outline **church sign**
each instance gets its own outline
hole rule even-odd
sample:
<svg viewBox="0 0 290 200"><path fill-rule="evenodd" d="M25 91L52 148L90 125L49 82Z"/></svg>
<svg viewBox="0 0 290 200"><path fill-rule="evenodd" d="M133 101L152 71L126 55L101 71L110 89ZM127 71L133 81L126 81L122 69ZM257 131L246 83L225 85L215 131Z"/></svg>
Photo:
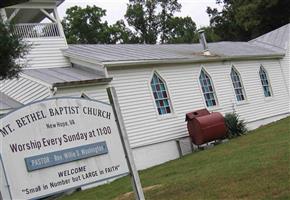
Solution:
<svg viewBox="0 0 290 200"><path fill-rule="evenodd" d="M4 199L35 199L93 183L124 175L128 173L128 169L121 142L111 105L101 102L80 98L68 98L64 97L45 100L34 103L21 108L3 117L0 122L0 144L1 194Z"/></svg>

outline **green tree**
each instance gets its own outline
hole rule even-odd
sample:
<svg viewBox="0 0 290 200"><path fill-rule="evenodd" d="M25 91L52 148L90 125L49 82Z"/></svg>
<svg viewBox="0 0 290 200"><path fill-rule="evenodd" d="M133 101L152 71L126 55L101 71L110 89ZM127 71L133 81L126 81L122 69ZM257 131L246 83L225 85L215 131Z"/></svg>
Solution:
<svg viewBox="0 0 290 200"><path fill-rule="evenodd" d="M139 38L134 35L131 30L127 28L123 20L119 20L114 24L110 26L105 20L103 23L102 19L106 14L106 10L95 6L92 7L88 6L85 8L75 6L70 8L66 12L66 16L62 22L64 30L68 43L94 44L104 44L127 43L138 43Z"/></svg>
<svg viewBox="0 0 290 200"><path fill-rule="evenodd" d="M70 7L66 12L66 16L62 21L65 33L68 43L96 44L110 43L110 35L108 31L109 27L107 22L102 22L102 17L106 16L106 11L101 8L94 6L93 7L87 6L86 8L82 8L78 6Z"/></svg>
<svg viewBox="0 0 290 200"><path fill-rule="evenodd" d="M190 17L183 17L185 18L179 17L172 17L168 19L166 26L168 28L168 32L166 35L166 39L165 37L163 43L192 43L196 41L196 25L192 20Z"/></svg>
<svg viewBox="0 0 290 200"><path fill-rule="evenodd" d="M174 22L178 21L187 22L189 17L182 19L184 18L178 17L180 18L175 18L173 17L175 12L180 12L181 6L181 4L177 2L179 1L177 0L156 0L159 2L161 9L161 11L158 16L160 25L160 41L161 43L165 43L169 40L172 35L172 32L174 32L175 27L173 26ZM189 27L185 25L184 29L185 29ZM180 29L183 26L179 26ZM186 31L188 30L183 30ZM171 40L173 39L172 37Z"/></svg>
<svg viewBox="0 0 290 200"><path fill-rule="evenodd" d="M175 43L192 42L194 33L196 26L190 17L176 17L173 15L177 12L180 12L181 4L176 0L129 0L129 4L127 6L127 11L125 15L125 18L130 26L134 29L136 35L141 39L138 40L142 43L151 44L156 44L159 38L161 43Z"/></svg>
<svg viewBox="0 0 290 200"><path fill-rule="evenodd" d="M15 34L13 34L13 26L0 20L0 80L11 79L11 78L18 77L19 74L25 66L25 64L21 64L16 60L19 59L23 59L28 52L30 47L30 45L24 42L21 37Z"/></svg>
<svg viewBox="0 0 290 200"><path fill-rule="evenodd" d="M126 23L122 20L117 21L114 25L109 25L106 21L102 22L102 18L106 15L106 11L96 6L83 8L77 6L70 8L66 11L66 16L62 22L68 43L101 44L130 43L138 43L155 44L160 39L160 43L188 43L193 41L196 26L190 17L174 17L174 13L180 11L181 6L178 2L178 0L129 0L126 13L125 18L129 27L127 27Z"/></svg>
<svg viewBox="0 0 290 200"><path fill-rule="evenodd" d="M201 27L200 29L203 29L206 37L207 42L214 42L219 41L221 40L220 36L216 34L213 27L209 26L205 27ZM199 34L196 34L195 37L194 42L199 42Z"/></svg>
<svg viewBox="0 0 290 200"><path fill-rule="evenodd" d="M127 28L123 20L120 20L116 22L116 23L109 27L110 37L110 43L115 44L119 43L123 44L138 43L139 43L139 38L135 36L129 28Z"/></svg>
<svg viewBox="0 0 290 200"><path fill-rule="evenodd" d="M223 40L239 40L246 41L268 32L284 25L290 22L290 0L217 0L217 4L223 4L223 8L220 12L215 8L207 8L207 12L211 18L210 21L211 25L214 29L215 33Z"/></svg>
<svg viewBox="0 0 290 200"><path fill-rule="evenodd" d="M129 4L127 6L127 10L125 16L126 19L130 27L131 25L135 31L135 34L140 38L139 42L149 44L154 44L157 42L158 34L158 27L159 21L157 15L156 16L157 1L153 0L129 0Z"/></svg>

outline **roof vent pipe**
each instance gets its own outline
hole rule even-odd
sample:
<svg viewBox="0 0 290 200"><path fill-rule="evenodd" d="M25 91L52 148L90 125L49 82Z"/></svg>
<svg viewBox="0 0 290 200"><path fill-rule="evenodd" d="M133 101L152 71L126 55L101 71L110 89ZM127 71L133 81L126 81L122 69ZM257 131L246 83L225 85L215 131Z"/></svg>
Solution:
<svg viewBox="0 0 290 200"><path fill-rule="evenodd" d="M201 46L202 44L203 50L203 55L207 56L210 55L211 55L208 48L207 42L205 37L204 30L203 31L202 29L198 31L199 35L199 39Z"/></svg>

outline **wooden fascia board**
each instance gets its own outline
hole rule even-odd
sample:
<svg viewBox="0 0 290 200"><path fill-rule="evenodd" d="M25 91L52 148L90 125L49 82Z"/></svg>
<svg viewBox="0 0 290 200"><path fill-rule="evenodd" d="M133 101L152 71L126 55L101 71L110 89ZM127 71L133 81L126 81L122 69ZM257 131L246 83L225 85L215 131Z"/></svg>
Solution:
<svg viewBox="0 0 290 200"><path fill-rule="evenodd" d="M9 0L7 1L1 2L0 4L0 8L3 8L11 6L22 3L30 1L28 0Z"/></svg>
<svg viewBox="0 0 290 200"><path fill-rule="evenodd" d="M71 60L72 64L74 62L78 62L80 61L84 63L87 63L89 67L90 66L95 65L101 68L105 67L104 66L103 63L97 60L93 59L83 56L70 54L71 53L65 53L67 52L63 51L63 55L66 57L67 57Z"/></svg>
<svg viewBox="0 0 290 200"><path fill-rule="evenodd" d="M112 77L106 78L101 78L89 80L81 81L63 82L56 83L50 84L41 80L30 76L22 73L20 76L22 77L38 83L45 86L46 87L50 90L53 90L53 88L69 88L78 86L82 86L82 87L86 86L99 85L103 85L108 83L112 81L113 78Z"/></svg>
<svg viewBox="0 0 290 200"><path fill-rule="evenodd" d="M52 9L56 7L57 6L61 5L64 1L65 0L57 0L59 1L53 0L36 0L38 1L30 0L16 0L14 1L18 3L7 3L5 7L8 8L21 8L25 9L25 8L29 9L38 8L47 8Z"/></svg>
<svg viewBox="0 0 290 200"><path fill-rule="evenodd" d="M83 81L64 82L62 83L55 83L54 82L53 87L60 88L72 88L77 86L81 86L83 87L88 86L103 85L107 84L111 82L113 78L98 78L100 79L95 79Z"/></svg>
<svg viewBox="0 0 290 200"><path fill-rule="evenodd" d="M10 9L10 8L14 9L18 8L23 9L54 9L56 5L51 3L43 3L39 4L41 3L32 2L28 2L28 3L17 4L17 5L6 7L6 8Z"/></svg>
<svg viewBox="0 0 290 200"><path fill-rule="evenodd" d="M98 64L100 63L94 62L93 62L83 59L73 58L69 58L70 62L76 64L83 65L81 66L87 67L93 69L95 69L97 67L99 69L103 69L104 67L105 66Z"/></svg>

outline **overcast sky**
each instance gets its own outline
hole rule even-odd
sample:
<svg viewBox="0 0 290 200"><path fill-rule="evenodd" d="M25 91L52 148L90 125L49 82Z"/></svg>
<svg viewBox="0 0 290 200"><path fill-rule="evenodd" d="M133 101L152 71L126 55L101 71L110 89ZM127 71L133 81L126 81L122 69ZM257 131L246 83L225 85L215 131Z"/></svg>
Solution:
<svg viewBox="0 0 290 200"><path fill-rule="evenodd" d="M104 9L107 10L107 16L103 19L108 21L109 25L115 23L117 20L122 19L126 11L128 0L72 0L66 0L58 9L61 18L65 17L65 10L70 7L77 5L78 6L84 7L87 5L95 5ZM197 25L197 27L205 26L209 25L209 18L206 12L207 6L214 7L220 7L216 4L216 0L178 0L182 4L182 8L180 13L176 13L177 16L190 16Z"/></svg>

